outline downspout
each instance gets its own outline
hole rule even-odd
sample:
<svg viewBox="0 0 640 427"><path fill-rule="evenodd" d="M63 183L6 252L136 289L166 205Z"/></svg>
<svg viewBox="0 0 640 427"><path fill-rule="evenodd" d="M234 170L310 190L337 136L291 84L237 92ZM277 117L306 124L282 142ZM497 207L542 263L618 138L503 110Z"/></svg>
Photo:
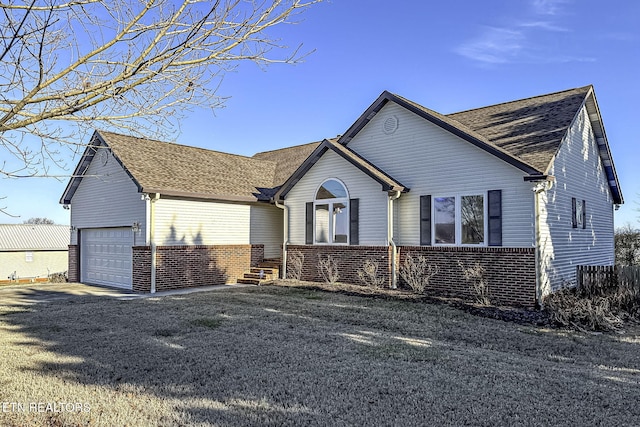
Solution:
<svg viewBox="0 0 640 427"><path fill-rule="evenodd" d="M151 260L151 286L150 293L156 293L156 283L157 261L156 257L157 253L157 248L155 238L155 203L160 197L160 193L155 193L150 199L150 210L149 208L150 216L150 238Z"/></svg>
<svg viewBox="0 0 640 427"><path fill-rule="evenodd" d="M288 235L288 224L289 210L287 205L282 204L277 200L275 200L275 206L283 210L283 229L282 261L282 273L281 278L286 279L287 277L287 247L289 242Z"/></svg>
<svg viewBox="0 0 640 427"><path fill-rule="evenodd" d="M543 184L539 183L532 189L534 193L535 229L535 258L536 280L536 300L542 309L542 295L541 261L541 242L540 219L540 203L539 198L541 193L544 191Z"/></svg>
<svg viewBox="0 0 640 427"><path fill-rule="evenodd" d="M391 289L397 289L397 267L396 262L397 252L397 248L396 244L393 239L393 232L394 226L393 222L394 218L393 213L393 201L399 198L401 194L400 190L389 194L388 205L388 241L391 248L391 274L392 278Z"/></svg>

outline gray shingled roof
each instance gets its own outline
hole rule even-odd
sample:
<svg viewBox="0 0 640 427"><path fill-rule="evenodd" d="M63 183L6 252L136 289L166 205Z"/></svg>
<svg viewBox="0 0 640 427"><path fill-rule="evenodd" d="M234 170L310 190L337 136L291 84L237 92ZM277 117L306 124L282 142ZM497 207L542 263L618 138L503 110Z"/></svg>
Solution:
<svg viewBox="0 0 640 427"><path fill-rule="evenodd" d="M0 224L0 251L21 251L44 250L68 250L69 238L69 226L65 225L31 224Z"/></svg>
<svg viewBox="0 0 640 427"><path fill-rule="evenodd" d="M154 140L123 135L105 131L96 131L63 195L60 203L69 203L95 153L94 146L106 144L134 181L140 192L157 193L167 195L214 199L243 201L268 200L288 177L308 156L318 146L319 142L259 153L253 157L249 157Z"/></svg>
<svg viewBox="0 0 640 427"><path fill-rule="evenodd" d="M252 158L257 159L275 162L276 166L274 179L273 181L275 185L279 185L283 184L318 146L322 143L320 141L276 150L257 153Z"/></svg>
<svg viewBox="0 0 640 427"><path fill-rule="evenodd" d="M274 162L258 160L243 156L153 140L132 137L109 132L100 131L99 135L110 148L112 152L123 164L139 186L141 192L158 193L178 195L208 196L214 198L255 200L258 188L262 187L269 188L274 186L273 182L276 166Z"/></svg>
<svg viewBox="0 0 640 427"><path fill-rule="evenodd" d="M244 201L269 200L278 190L323 143L317 142L258 153L248 157L101 131L95 134L91 144L106 143L131 176L141 192L156 192L168 195ZM349 150L341 150L341 144L346 145L389 100L395 102L530 174L537 175L545 173L570 125L592 88L592 86L578 88L446 115L435 112L407 99L385 91L337 141L327 140L334 150L381 182L394 186L394 179ZM77 178L72 179L66 189L61 202L68 203L88 166L94 153L92 148L88 147L74 174ZM615 172L611 166L610 179L616 181Z"/></svg>
<svg viewBox="0 0 640 427"><path fill-rule="evenodd" d="M557 151L562 140L592 86L583 87L525 99L450 114L446 116L465 125L484 137L492 144L544 173L547 169Z"/></svg>

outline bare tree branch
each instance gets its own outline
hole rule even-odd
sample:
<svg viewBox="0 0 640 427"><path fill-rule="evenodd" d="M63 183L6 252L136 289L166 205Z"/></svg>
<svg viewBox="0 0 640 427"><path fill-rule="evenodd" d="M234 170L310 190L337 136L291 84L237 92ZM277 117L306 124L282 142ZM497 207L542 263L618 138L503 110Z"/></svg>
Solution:
<svg viewBox="0 0 640 427"><path fill-rule="evenodd" d="M62 166L61 148L71 148L75 153L84 141L78 134L94 127L124 129L140 136L165 138L174 131L179 116L193 108L217 108L223 101L216 93L221 77L245 60L264 66L271 63L295 63L304 57L297 48L289 49L270 36L271 28L293 21L295 15L322 0L144 0L80 0L61 2L54 0L32 0L21 4L0 3L0 147L3 159L7 153L13 162L0 162L0 176L21 177L46 175L50 164ZM61 131L60 121L75 123L72 131Z"/></svg>

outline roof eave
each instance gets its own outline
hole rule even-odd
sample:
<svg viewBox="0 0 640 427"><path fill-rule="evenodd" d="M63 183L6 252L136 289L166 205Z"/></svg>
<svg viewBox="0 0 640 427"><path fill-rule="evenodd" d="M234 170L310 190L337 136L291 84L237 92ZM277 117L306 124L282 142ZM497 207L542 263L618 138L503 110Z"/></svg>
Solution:
<svg viewBox="0 0 640 427"><path fill-rule="evenodd" d="M144 194L160 194L161 197L169 197L185 199L194 199L216 201L243 202L258 202L258 197L254 196L232 195L226 195L206 193L189 192L187 191L172 190L147 188L143 188L139 191Z"/></svg>
<svg viewBox="0 0 640 427"><path fill-rule="evenodd" d="M624 200L609 144L594 90L592 86L586 96L584 104L587 108L587 112L593 128L600 157L606 173L608 182L615 204L619 205L624 204Z"/></svg>

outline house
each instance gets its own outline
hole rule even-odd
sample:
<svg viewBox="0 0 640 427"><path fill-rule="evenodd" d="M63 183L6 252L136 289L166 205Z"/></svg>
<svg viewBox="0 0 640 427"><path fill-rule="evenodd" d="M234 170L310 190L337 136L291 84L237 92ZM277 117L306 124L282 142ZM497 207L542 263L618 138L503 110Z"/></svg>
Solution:
<svg viewBox="0 0 640 427"><path fill-rule="evenodd" d="M32 224L0 224L0 282L29 281L47 281L50 274L66 272L68 265L69 226L64 225Z"/></svg>
<svg viewBox="0 0 640 427"><path fill-rule="evenodd" d="M254 265L262 258L282 255L285 272L290 255L303 256L302 280L321 280L317 262L330 256L337 262L341 281L359 283L357 273L367 259L379 263L381 274L390 286L398 285L400 267L408 257L424 257L439 269L427 291L472 295L464 270L476 266L482 267L493 302L531 306L552 290L574 282L576 265L613 265L613 212L623 199L592 85L574 89L456 113L443 115L385 90L340 138L258 154L251 158L100 132L96 132L60 202L71 206L73 232L70 258L79 259L78 279L112 284L123 283L143 291L164 289L182 283L192 286L221 277L232 282L241 265ZM120 240L124 259L121 278L97 271L109 262L93 255L92 247L104 247L111 238Z"/></svg>
<svg viewBox="0 0 640 427"><path fill-rule="evenodd" d="M65 190L60 202L70 208L71 233L69 267L69 280L119 287L142 292L148 292L221 283L235 283L250 266L255 266L266 257L280 257L282 244L282 211L268 201L274 193L274 180L283 182L312 151L318 143L261 153L252 158L175 144L99 131L94 133Z"/></svg>

